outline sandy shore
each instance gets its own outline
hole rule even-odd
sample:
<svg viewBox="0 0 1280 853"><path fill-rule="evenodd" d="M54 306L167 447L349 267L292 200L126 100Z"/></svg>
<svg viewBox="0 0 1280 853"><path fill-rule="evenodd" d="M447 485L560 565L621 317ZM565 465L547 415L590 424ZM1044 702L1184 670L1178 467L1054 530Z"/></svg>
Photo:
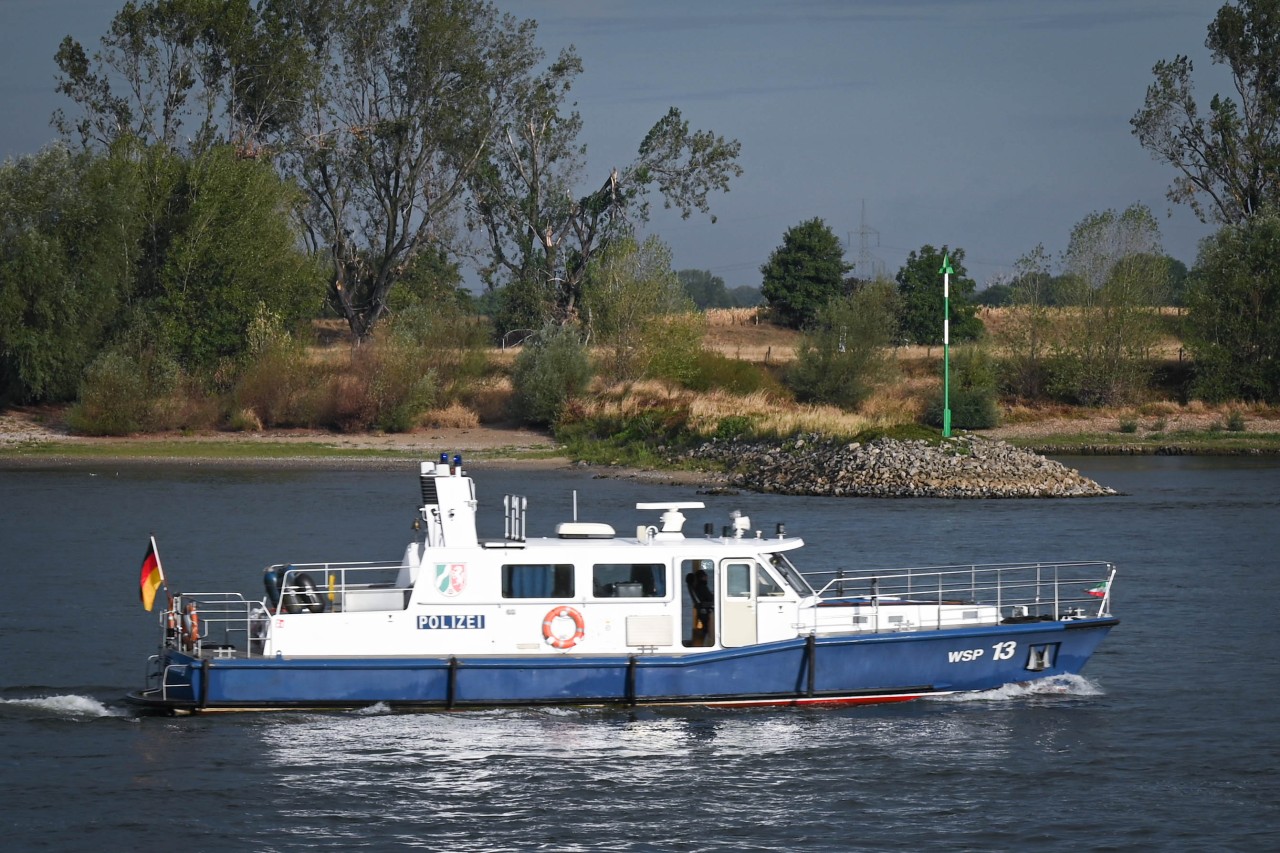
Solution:
<svg viewBox="0 0 1280 853"><path fill-rule="evenodd" d="M479 427L472 429L437 429L401 434L362 434L350 435L314 430L276 430L261 432L231 432L227 431L158 433L129 437L97 437L73 435L58 423L45 423L36 413L21 411L0 412L0 447L39 443L113 447L157 441L198 444L204 442L227 443L316 444L341 450L392 450L433 455L443 452L468 452L474 454L490 455L552 450L557 446L553 438L544 433L518 428Z"/></svg>
<svg viewBox="0 0 1280 853"><path fill-rule="evenodd" d="M725 478L720 474L689 471L655 471L579 463L557 452L559 446L549 434L521 428L493 427L434 429L411 433L346 435L314 430L276 430L258 433L234 432L164 433L127 437L95 437L71 435L61 425L44 423L38 413L18 410L0 413L0 450L18 451L25 445L94 446L91 456L74 451L63 454L49 450L27 457L11 453L0 456L0 466L17 467L79 465L106 462L116 465L176 465L234 467L355 469L402 469L418 460L436 460L441 453L462 454L467 468L535 471L576 469L589 472L592 476L714 488L723 484ZM160 440L169 444L222 444L319 445L327 449L323 455L275 456L232 456L214 451L203 457L195 447L192 455L147 455L138 449ZM368 451L389 451L384 458ZM353 451L351 456L341 455L344 450Z"/></svg>
<svg viewBox="0 0 1280 853"><path fill-rule="evenodd" d="M195 462L216 458L229 464L338 465L394 463L403 466L405 455L435 460L440 453L461 454L477 462L503 459L506 467L552 467L569 464L566 458L555 456L556 443L548 434L517 428L435 429L416 433L347 435L314 430L276 430L264 432L230 432L160 433L126 437L97 437L73 435L58 423L45 423L37 413L13 410L0 414L0 450L17 450L26 445L66 446L70 452L64 457L45 451L33 460L85 459L79 448L95 448L92 458L153 461L138 449L156 441L172 445L234 444L250 448L254 445L313 445L325 448L324 455L291 457L231 458L215 451L202 460L198 452L171 460ZM395 452L395 456L382 460L368 451ZM341 456L343 450L354 452L350 457ZM20 461L21 457L10 455L10 461ZM538 458L521 458L536 453Z"/></svg>

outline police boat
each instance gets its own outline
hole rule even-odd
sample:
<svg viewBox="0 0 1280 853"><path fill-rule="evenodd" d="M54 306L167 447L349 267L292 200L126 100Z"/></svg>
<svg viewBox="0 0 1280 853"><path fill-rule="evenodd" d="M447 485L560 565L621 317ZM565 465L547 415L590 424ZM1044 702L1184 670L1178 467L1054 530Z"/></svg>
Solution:
<svg viewBox="0 0 1280 853"><path fill-rule="evenodd" d="M526 498L510 495L504 499L504 538L487 540L477 537L475 484L457 456L421 464L417 533L397 562L277 564L264 570L265 595L257 600L238 593L186 593L160 596L157 652L150 657L144 687L128 698L145 709L169 713L369 706L376 703L403 710L536 705L640 705L795 706L896 702L1079 673L1117 620L1109 611L1116 568L1107 562L1059 562L928 567L855 574L797 569L802 541L780 526L766 535L736 511L725 525L704 524L702 534L685 533L686 513L705 510L703 502L638 503L639 524L621 535L608 524L573 520L558 524L552 536L526 536Z"/></svg>

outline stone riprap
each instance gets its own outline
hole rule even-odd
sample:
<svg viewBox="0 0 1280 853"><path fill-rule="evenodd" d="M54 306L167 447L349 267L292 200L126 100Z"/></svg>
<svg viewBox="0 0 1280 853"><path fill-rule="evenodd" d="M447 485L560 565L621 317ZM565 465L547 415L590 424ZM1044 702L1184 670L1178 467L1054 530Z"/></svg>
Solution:
<svg viewBox="0 0 1280 853"><path fill-rule="evenodd" d="M729 485L761 492L821 496L988 498L1115 496L1116 492L1059 463L1003 442L968 436L945 439L938 445L916 440L878 439L864 444L835 442L817 435L792 437L775 443L752 440L713 440L687 452L687 457L716 460L729 466Z"/></svg>

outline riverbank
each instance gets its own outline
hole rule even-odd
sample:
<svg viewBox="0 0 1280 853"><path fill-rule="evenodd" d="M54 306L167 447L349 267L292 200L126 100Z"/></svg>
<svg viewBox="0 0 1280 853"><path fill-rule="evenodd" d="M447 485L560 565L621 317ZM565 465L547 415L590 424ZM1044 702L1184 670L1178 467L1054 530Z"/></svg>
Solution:
<svg viewBox="0 0 1280 853"><path fill-rule="evenodd" d="M1280 413L1265 408L1255 412L1230 414L1193 405L1183 407L1168 404L1146 415L1130 410L1101 410L1067 409L1049 416L1032 414L1006 420L1001 426L981 432L984 437L1006 441L1019 447L1046 455L1249 455L1280 453Z"/></svg>
<svg viewBox="0 0 1280 853"><path fill-rule="evenodd" d="M554 439L545 433L519 428L444 428L400 434L339 434L315 430L277 430L254 432L178 432L116 437L71 435L59 422L30 411L11 411L0 414L0 460L7 462L61 462L90 459L123 462L220 462L230 464L265 464L287 466L321 466L401 464L406 460L436 458L441 453L462 453L470 460L500 460L513 463L559 460L566 464Z"/></svg>
<svg viewBox="0 0 1280 853"><path fill-rule="evenodd" d="M57 466L92 462L116 465L147 464L215 465L229 467L330 468L337 469L398 468L447 453L462 453L470 468L499 467L518 470L549 470L579 466L548 433L516 427L439 428L399 434L339 434L315 430L165 433L125 437L95 437L70 434L55 415L42 410L10 410L0 414L0 465L12 467ZM1250 416L1229 430L1220 413L1189 411L1131 420L1124 415L1075 413L1008 424L981 434L984 439L1042 456L1089 455L1249 455L1280 453L1280 419ZM768 482L751 482L741 473L736 483L719 470L641 470L611 466L590 466L597 475L716 488L772 488ZM899 483L890 491L894 494L913 494L908 487ZM722 464L707 453L708 469ZM1002 495L1013 487L1001 486Z"/></svg>

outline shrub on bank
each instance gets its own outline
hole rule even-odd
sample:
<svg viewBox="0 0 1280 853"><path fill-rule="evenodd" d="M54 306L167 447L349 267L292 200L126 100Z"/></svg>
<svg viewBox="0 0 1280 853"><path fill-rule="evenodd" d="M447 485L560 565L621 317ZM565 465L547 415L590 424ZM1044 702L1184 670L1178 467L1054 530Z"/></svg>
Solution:
<svg viewBox="0 0 1280 853"><path fill-rule="evenodd" d="M720 440L730 440L750 436L754 431L753 421L747 416L729 416L718 421L713 437Z"/></svg>
<svg viewBox="0 0 1280 853"><path fill-rule="evenodd" d="M234 428L253 429L255 420L259 428L313 427L319 424L327 407L325 401L329 378L324 367L310 363L305 347L295 342L285 339L271 342L262 348L241 373L232 392L228 425Z"/></svg>
<svg viewBox="0 0 1280 853"><path fill-rule="evenodd" d="M513 378L515 390L512 400L512 413L521 420L536 425L551 425L558 420L569 401L583 392L591 378L592 372L585 346L574 329L565 326L545 329L527 343L516 360Z"/></svg>
<svg viewBox="0 0 1280 853"><path fill-rule="evenodd" d="M420 414L434 406L438 398L437 374L426 353L405 340L389 337L379 339L353 352L350 371L338 377L333 384L332 415L335 427L345 432L361 432L375 429L388 432L405 432L411 430Z"/></svg>
<svg viewBox="0 0 1280 853"><path fill-rule="evenodd" d="M997 365L985 348L973 346L956 349L951 365L951 384L950 391L951 427L958 429L976 430L993 428L999 425L999 411L997 403ZM939 395L931 400L924 417L924 423L937 427L943 426L943 401Z"/></svg>
<svg viewBox="0 0 1280 853"><path fill-rule="evenodd" d="M113 348L105 352L91 363L81 383L79 400L68 412L68 425L73 432L90 435L126 435L137 432L169 429L179 425L175 414L180 408L176 394L181 384L182 374L175 361L148 349L134 355L125 348Z"/></svg>
<svg viewBox="0 0 1280 853"><path fill-rule="evenodd" d="M980 430L994 428L1000 424L999 410L994 392L978 389L957 389L950 394L951 422L952 429ZM942 400L936 399L930 403L924 417L924 423L940 428L943 424L943 409Z"/></svg>
<svg viewBox="0 0 1280 853"><path fill-rule="evenodd" d="M851 297L833 299L817 313L815 324L802 338L795 362L787 373L786 382L801 402L835 405L847 411L856 411L880 387L896 378L896 364L887 357L885 349L891 335L893 294L891 288L877 283L862 288Z"/></svg>
<svg viewBox="0 0 1280 853"><path fill-rule="evenodd" d="M781 383L766 369L744 360L729 358L711 350L703 350L698 354L690 375L682 384L691 390L702 392L720 390L737 395L744 396L763 391L781 395L788 394Z"/></svg>
<svg viewBox="0 0 1280 853"><path fill-rule="evenodd" d="M410 306L380 327L372 339L349 351L344 361L316 360L305 347L287 335L264 333L252 360L242 370L233 392L228 423L252 429L255 417L263 426L324 428L350 432L377 430L399 433L413 429L427 412L443 405L476 384L489 366L484 350L485 328L453 307L446 305L430 309L425 306Z"/></svg>
<svg viewBox="0 0 1280 853"><path fill-rule="evenodd" d="M589 417L568 416L556 424L555 433L557 440L563 443L571 456L594 464L625 465L639 467L650 467L667 461L673 452L695 438L689 427L690 414L687 408L654 406L626 414L610 415L599 414Z"/></svg>

